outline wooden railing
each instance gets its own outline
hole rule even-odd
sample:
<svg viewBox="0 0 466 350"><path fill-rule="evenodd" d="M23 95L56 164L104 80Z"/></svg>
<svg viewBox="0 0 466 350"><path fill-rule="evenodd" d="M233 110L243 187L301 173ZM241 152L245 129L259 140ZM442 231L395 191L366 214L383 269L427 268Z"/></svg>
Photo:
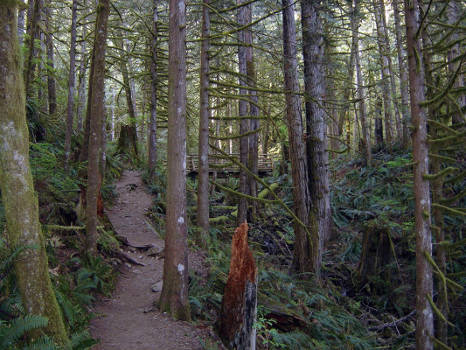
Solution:
<svg viewBox="0 0 466 350"><path fill-rule="evenodd" d="M236 164L231 159L227 159L226 157L213 154L209 154L209 172L239 172L239 166ZM273 171L273 157L269 155L262 154L258 156L258 172L269 172ZM198 156L197 154L191 154L187 156L187 160L186 167L188 173L197 172L199 167ZM237 161L239 161L239 154L229 154L229 157L233 157Z"/></svg>

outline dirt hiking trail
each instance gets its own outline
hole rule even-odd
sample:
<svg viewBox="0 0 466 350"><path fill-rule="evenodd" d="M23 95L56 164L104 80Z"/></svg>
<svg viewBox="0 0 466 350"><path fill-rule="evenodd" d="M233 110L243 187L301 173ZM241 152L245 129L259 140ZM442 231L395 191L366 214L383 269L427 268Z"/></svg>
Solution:
<svg viewBox="0 0 466 350"><path fill-rule="evenodd" d="M200 338L204 338L201 331L187 322L175 321L165 314L160 313L157 308L152 307L154 301L160 297L164 259L150 256L154 251L163 250L164 242L146 221L145 213L152 204L152 198L142 181L140 173L135 171L126 170L116 185L118 196L113 207L106 209L106 213L117 234L126 238L131 245L138 246L153 244L154 248L145 251L131 248L125 249L125 253L145 266L134 265L127 263L122 264L119 280L111 297L100 301L95 306L94 312L98 316L90 322L90 331L93 337L100 340L99 344L93 347L94 350L152 350L156 349L167 350L189 350L202 349ZM199 268L200 262L190 253L190 268Z"/></svg>

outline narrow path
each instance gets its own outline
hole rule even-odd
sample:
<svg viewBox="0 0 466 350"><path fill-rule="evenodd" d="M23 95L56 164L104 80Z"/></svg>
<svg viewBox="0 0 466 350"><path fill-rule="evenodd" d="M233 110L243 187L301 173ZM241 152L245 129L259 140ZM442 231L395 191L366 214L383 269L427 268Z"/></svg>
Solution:
<svg viewBox="0 0 466 350"><path fill-rule="evenodd" d="M95 350L151 350L155 349L174 350L189 350L202 349L199 340L200 335L197 329L188 323L174 320L156 310L151 310L154 300L158 299L160 295L163 267L163 259L157 259L139 250L131 249L124 253L141 262L146 266L139 266L127 264L122 264L122 273L111 298L103 300L97 304L94 311L99 316L92 320L90 326L90 331L93 337L100 340L100 344L92 348ZM146 222L145 212L152 205L152 198L147 192L140 175L137 171L130 171L126 170L115 187L119 195L113 208L106 209L106 213L118 235L126 237L131 244L137 246L152 244L161 250L164 246L164 242ZM158 292L153 292L151 287L157 283Z"/></svg>

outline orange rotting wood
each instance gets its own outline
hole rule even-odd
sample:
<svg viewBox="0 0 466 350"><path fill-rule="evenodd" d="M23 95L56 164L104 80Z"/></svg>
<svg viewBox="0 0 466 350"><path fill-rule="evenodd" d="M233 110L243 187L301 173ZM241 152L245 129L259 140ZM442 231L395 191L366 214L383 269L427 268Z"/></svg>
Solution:
<svg viewBox="0 0 466 350"><path fill-rule="evenodd" d="M257 272L255 262L251 251L248 245L248 226L246 222L236 229L232 241L232 253L229 274L223 297L219 328L219 332L221 337L230 348L241 349L249 349L247 338L251 338L252 328L252 323L254 322L256 303L256 282ZM245 348L240 345L245 343ZM248 332L249 324L251 329Z"/></svg>

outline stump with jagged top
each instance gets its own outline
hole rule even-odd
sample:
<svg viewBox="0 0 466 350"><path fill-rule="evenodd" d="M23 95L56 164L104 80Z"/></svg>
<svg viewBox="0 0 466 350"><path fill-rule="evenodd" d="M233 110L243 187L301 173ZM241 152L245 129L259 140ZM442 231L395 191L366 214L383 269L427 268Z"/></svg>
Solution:
<svg viewBox="0 0 466 350"><path fill-rule="evenodd" d="M256 333L253 327L255 321L257 305L257 272L255 262L251 251L248 246L248 226L246 222L236 229L232 241L232 253L228 278L227 283L225 287L219 323L219 333L225 345L230 349L243 350L255 350L255 343Z"/></svg>

